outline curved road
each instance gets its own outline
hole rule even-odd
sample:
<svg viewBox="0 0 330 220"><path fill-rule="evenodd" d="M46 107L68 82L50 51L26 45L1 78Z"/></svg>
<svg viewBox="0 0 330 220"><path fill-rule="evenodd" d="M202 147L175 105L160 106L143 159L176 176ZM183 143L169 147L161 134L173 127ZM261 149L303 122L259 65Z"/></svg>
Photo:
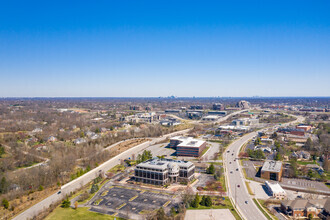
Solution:
<svg viewBox="0 0 330 220"><path fill-rule="evenodd" d="M267 219L255 204L248 192L243 174L242 169L237 159L241 146L245 143L250 139L257 135L257 132L252 132L240 138L231 144L226 150L223 154L224 162L226 169L225 173L227 181L228 187L228 196L232 199L238 210L244 219L258 220L262 220ZM304 121L304 117L300 116L293 116L297 118L295 121L287 123L281 125L281 127L292 125L295 123L300 123Z"/></svg>
<svg viewBox="0 0 330 220"><path fill-rule="evenodd" d="M257 132L253 132L244 136L233 143L229 146L223 156L226 169L226 173L228 184L228 194L232 199L238 210L244 219L262 220L267 219L262 213L252 200L249 194L245 184L245 180L242 174L240 165L239 164L239 160L236 160L238 157L240 147L246 142L257 134Z"/></svg>

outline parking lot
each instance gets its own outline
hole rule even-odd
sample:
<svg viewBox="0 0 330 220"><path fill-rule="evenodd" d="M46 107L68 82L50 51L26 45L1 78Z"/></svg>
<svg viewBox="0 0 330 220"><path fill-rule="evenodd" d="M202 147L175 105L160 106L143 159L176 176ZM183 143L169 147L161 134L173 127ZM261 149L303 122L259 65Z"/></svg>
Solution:
<svg viewBox="0 0 330 220"><path fill-rule="evenodd" d="M148 191L130 188L126 188L119 186L112 186L110 187L106 187L93 198L90 203L91 209L93 211L105 213L114 213L121 214L121 216L129 216L127 214L138 215L145 211L149 211L158 209L162 207L167 210L173 206L176 206L178 201L175 200L174 195L164 193L156 191Z"/></svg>
<svg viewBox="0 0 330 220"><path fill-rule="evenodd" d="M282 181L281 185L289 186L294 187L298 187L308 189L316 189L325 191L329 191L328 187L323 183L321 182L307 180L301 179L283 178L282 177Z"/></svg>

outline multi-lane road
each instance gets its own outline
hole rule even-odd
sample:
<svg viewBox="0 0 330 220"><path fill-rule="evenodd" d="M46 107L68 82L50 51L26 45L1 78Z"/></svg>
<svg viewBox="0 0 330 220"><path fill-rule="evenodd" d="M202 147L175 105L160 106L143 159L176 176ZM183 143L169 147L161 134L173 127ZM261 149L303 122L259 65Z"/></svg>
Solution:
<svg viewBox="0 0 330 220"><path fill-rule="evenodd" d="M238 210L244 219L262 220L266 219L266 218L254 203L250 196L246 187L245 182L239 162L239 160L237 160L240 148L243 144L256 135L256 132L253 132L244 136L233 143L229 146L223 156L226 169L226 173L228 184L228 194L232 199Z"/></svg>
<svg viewBox="0 0 330 220"><path fill-rule="evenodd" d="M228 194L232 199L238 210L244 219L249 219L253 220L266 219L266 218L255 204L248 192L245 182L245 179L243 175L242 169L239 163L238 157L241 146L258 134L256 132L252 132L240 138L234 142L227 148L226 152L223 153L224 163L226 170L225 174L227 178L228 190ZM295 121L283 124L280 126L286 126L291 124L303 122L304 118L300 116L294 116L298 118Z"/></svg>

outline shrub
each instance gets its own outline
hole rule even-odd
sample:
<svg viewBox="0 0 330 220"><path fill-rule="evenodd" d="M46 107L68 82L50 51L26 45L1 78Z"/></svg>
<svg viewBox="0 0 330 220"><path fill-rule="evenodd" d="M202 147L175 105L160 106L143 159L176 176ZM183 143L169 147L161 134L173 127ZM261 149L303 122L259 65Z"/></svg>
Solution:
<svg viewBox="0 0 330 220"><path fill-rule="evenodd" d="M2 206L6 209L10 208L9 207L9 204L8 200L4 198L2 201Z"/></svg>
<svg viewBox="0 0 330 220"><path fill-rule="evenodd" d="M88 192L85 191L85 192L80 195L78 201L79 202L85 201L85 200L89 198L89 196Z"/></svg>
<svg viewBox="0 0 330 220"><path fill-rule="evenodd" d="M69 208L71 204L71 203L68 198L65 200L64 199L61 205L62 208Z"/></svg>
<svg viewBox="0 0 330 220"><path fill-rule="evenodd" d="M91 192L90 193L92 194L98 191L99 189L98 185L97 184L93 184L91 188Z"/></svg>
<svg viewBox="0 0 330 220"><path fill-rule="evenodd" d="M208 167L207 172L209 174L214 174L215 172L215 168L213 164L212 164Z"/></svg>
<svg viewBox="0 0 330 220"><path fill-rule="evenodd" d="M205 206L210 207L212 206L212 200L210 196L207 196L205 199Z"/></svg>

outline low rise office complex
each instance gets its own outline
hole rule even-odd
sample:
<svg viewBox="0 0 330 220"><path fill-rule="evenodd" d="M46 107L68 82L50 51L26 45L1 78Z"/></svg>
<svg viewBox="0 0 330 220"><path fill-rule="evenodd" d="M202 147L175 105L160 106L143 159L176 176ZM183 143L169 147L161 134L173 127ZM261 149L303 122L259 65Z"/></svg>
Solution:
<svg viewBox="0 0 330 220"><path fill-rule="evenodd" d="M183 161L168 159L162 159L154 158L154 159L146 161L137 165L135 169L135 173L134 177L135 181L145 183L157 185L164 185L172 183L181 182L187 183L194 179L195 165L191 162L187 161Z"/></svg>
<svg viewBox="0 0 330 220"><path fill-rule="evenodd" d="M201 156L203 151L206 147L206 142L202 140L196 139L190 137L186 137L178 136L170 139L170 147L176 149L176 155L179 156L197 157Z"/></svg>

